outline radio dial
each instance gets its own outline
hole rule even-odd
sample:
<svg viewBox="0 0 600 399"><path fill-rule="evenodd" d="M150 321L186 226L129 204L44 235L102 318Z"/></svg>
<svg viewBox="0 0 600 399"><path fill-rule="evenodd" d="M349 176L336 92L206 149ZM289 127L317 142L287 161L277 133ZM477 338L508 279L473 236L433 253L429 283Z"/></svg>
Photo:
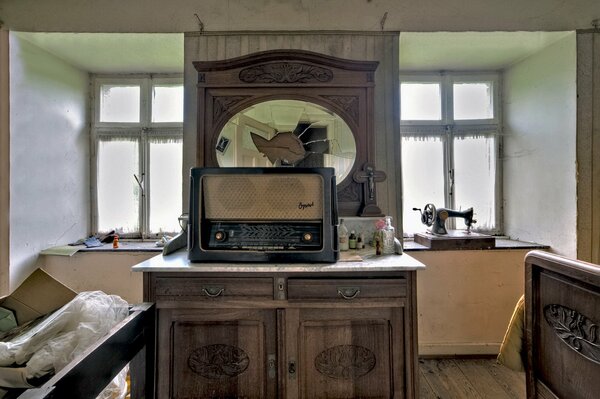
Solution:
<svg viewBox="0 0 600 399"><path fill-rule="evenodd" d="M303 239L303 241L308 242L312 241L313 236L311 235L313 234L306 232L308 233L304 233L302 237Z"/></svg>
<svg viewBox="0 0 600 399"><path fill-rule="evenodd" d="M217 231L215 234L215 237L216 241L220 242L225 240L226 236L225 232L221 231Z"/></svg>

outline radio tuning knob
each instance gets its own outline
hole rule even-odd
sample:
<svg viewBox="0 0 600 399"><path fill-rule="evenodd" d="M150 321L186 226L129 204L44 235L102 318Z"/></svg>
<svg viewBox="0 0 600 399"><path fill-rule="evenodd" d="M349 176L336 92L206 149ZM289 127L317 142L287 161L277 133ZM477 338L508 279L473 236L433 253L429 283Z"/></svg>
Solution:
<svg viewBox="0 0 600 399"><path fill-rule="evenodd" d="M312 241L312 236L313 238L312 234L307 232L308 233L304 233L302 237L303 241L308 242Z"/></svg>
<svg viewBox="0 0 600 399"><path fill-rule="evenodd" d="M215 234L215 238L217 241L221 241L225 240L226 236L226 234L222 231L217 231Z"/></svg>

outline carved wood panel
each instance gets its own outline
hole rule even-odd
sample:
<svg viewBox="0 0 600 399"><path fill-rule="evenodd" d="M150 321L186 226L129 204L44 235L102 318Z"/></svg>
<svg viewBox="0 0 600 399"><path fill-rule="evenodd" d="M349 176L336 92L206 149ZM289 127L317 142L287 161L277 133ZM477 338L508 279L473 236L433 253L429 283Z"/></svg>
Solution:
<svg viewBox="0 0 600 399"><path fill-rule="evenodd" d="M539 276L539 304L536 308L537 322L533 333L537 335L532 345L537 378L559 397L594 399L600 391L600 362L598 362L598 329L597 322L589 317L597 317L600 311L600 292L591 290L587 286L575 283L552 273L544 273Z"/></svg>
<svg viewBox="0 0 600 399"><path fill-rule="evenodd" d="M593 362L600 364L600 332L599 325L583 314L577 311L558 304L549 304L544 307L544 316L549 325L553 328L556 334L567 346L576 351Z"/></svg>
<svg viewBox="0 0 600 399"><path fill-rule="evenodd" d="M359 111L359 99L357 96L339 95L323 95L322 97L327 100L335 104L346 112L352 119L356 125L359 125L360 112Z"/></svg>
<svg viewBox="0 0 600 399"><path fill-rule="evenodd" d="M377 309L357 310L348 309L322 310L304 309L299 311L297 344L299 364L303 366L298 376L299 396L303 398L390 398L403 389L401 347L394 347L402 344L401 309Z"/></svg>
<svg viewBox="0 0 600 399"><path fill-rule="evenodd" d="M240 102L250 97L251 96L238 96L235 95L231 96L219 96L213 98L213 123L215 123L225 116L229 116L233 115L229 112L230 109Z"/></svg>
<svg viewBox="0 0 600 399"><path fill-rule="evenodd" d="M168 376L159 374L159 382L164 381L159 387L159 397L188 398L242 398L262 399L276 396L276 375L269 374L268 357L276 354L275 331L275 310L248 310L205 309L193 312L185 310L162 311L163 315L172 314L159 328L159 346L173 348L168 359L170 373L170 393L165 392L164 379Z"/></svg>
<svg viewBox="0 0 600 399"><path fill-rule="evenodd" d="M311 65L303 63L293 62L276 62L272 63L258 65L242 69L239 74L240 80L245 83L293 83L328 82L333 79L333 73L331 69Z"/></svg>
<svg viewBox="0 0 600 399"><path fill-rule="evenodd" d="M213 380L225 380L232 377L236 377L246 371L250 362L249 354L241 348L236 346L225 344L209 344L192 350L188 358L188 365L191 370L205 378Z"/></svg>
<svg viewBox="0 0 600 399"><path fill-rule="evenodd" d="M359 345L351 345L345 344L343 345L335 345L324 350L315 357L314 361L314 365L318 372L330 378L339 379L355 380L371 372L376 365L377 359L374 353L369 349Z"/></svg>

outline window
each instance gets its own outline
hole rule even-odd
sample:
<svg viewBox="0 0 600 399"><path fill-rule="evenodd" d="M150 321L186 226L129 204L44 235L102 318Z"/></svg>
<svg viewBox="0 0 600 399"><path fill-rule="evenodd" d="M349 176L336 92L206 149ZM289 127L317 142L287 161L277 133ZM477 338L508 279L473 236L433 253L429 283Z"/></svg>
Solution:
<svg viewBox="0 0 600 399"><path fill-rule="evenodd" d="M432 203L437 207L464 210L473 206L476 222L474 230L489 233L500 233L499 206L497 198L501 198L500 174L497 166L501 144L500 136L499 77L494 74L476 74L462 75L450 73L432 75L421 75L407 74L401 76L401 111L403 190L403 227L405 235L410 236L425 229L418 213L412 208L423 208L425 204ZM460 220L450 218L447 222L448 228L466 228Z"/></svg>
<svg viewBox="0 0 600 399"><path fill-rule="evenodd" d="M94 230L99 233L114 230L126 237L136 238L153 237L180 231L178 219L181 213L182 197L182 137L183 115L183 85L181 77L143 77L134 78L116 77L98 77L94 79L95 114L92 132L95 154L93 162L94 168L93 191L95 195Z"/></svg>

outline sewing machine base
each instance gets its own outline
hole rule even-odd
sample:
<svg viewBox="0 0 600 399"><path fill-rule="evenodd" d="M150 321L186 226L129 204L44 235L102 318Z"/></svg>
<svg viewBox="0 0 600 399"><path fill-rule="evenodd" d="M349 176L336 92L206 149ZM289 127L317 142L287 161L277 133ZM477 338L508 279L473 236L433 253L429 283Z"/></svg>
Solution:
<svg viewBox="0 0 600 399"><path fill-rule="evenodd" d="M419 244L423 245L432 250L447 250L470 249L491 249L495 248L495 237L488 235L476 233L472 232L468 233L464 230L448 230L448 235L435 235L431 233L416 233L414 236L414 241Z"/></svg>

